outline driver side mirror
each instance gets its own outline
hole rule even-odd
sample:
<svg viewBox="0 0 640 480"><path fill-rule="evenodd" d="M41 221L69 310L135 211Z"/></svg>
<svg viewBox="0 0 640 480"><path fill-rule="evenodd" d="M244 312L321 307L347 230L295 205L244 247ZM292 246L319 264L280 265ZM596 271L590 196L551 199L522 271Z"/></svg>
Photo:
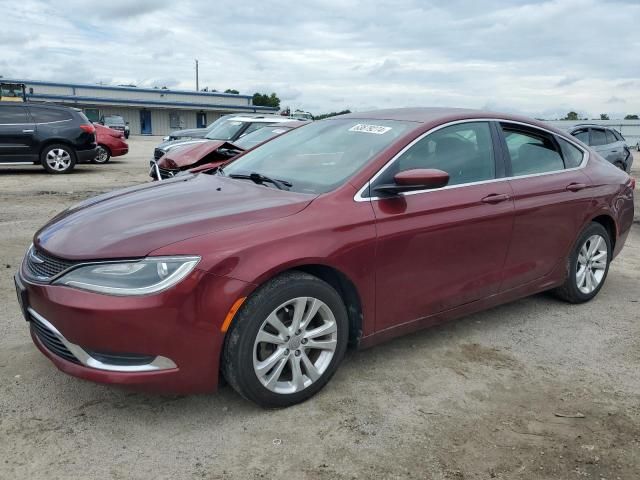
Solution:
<svg viewBox="0 0 640 480"><path fill-rule="evenodd" d="M449 181L449 174L444 171L436 169L412 169L400 172L395 175L393 184L384 184L376 186L374 189L377 193L396 195L403 192L441 188L447 185Z"/></svg>

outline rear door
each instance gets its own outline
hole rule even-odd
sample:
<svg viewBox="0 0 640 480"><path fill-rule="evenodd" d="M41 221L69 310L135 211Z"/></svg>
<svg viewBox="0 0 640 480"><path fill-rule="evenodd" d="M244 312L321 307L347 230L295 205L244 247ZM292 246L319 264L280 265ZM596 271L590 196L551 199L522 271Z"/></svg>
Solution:
<svg viewBox="0 0 640 480"><path fill-rule="evenodd" d="M27 109L21 105L8 105L4 104L0 106L0 162L5 163L32 162L38 159L36 150L35 125L28 113Z"/></svg>
<svg viewBox="0 0 640 480"><path fill-rule="evenodd" d="M627 153L624 147L624 142L618 139L612 130L606 128L605 132L606 134L608 153L610 156L610 161L618 166L622 167L624 169Z"/></svg>
<svg viewBox="0 0 640 480"><path fill-rule="evenodd" d="M376 218L377 241L376 256L376 329L381 330L423 318L496 293L501 281L503 264L508 250L513 220L513 204L510 185L504 178L503 158L494 154L492 125L486 121L459 122L435 131L411 144L379 174L372 181L372 205ZM375 185L393 183L393 176L399 172L418 168L434 168L446 171L450 176L449 186L439 189L412 192L397 196L375 196Z"/></svg>
<svg viewBox="0 0 640 480"><path fill-rule="evenodd" d="M578 146L541 129L503 121L501 128L512 177L508 182L512 185L515 210L514 225L511 245L505 264L502 292L543 278L554 270L565 258L568 251L575 241L582 221L582 214L589 206L591 195L589 187L590 179L581 171L587 154Z"/></svg>
<svg viewBox="0 0 640 480"><path fill-rule="evenodd" d="M590 145L604 158L613 163L616 161L617 157L614 151L615 150L615 138L607 138L607 130L603 128L598 128L590 127ZM609 144L612 140L614 144Z"/></svg>

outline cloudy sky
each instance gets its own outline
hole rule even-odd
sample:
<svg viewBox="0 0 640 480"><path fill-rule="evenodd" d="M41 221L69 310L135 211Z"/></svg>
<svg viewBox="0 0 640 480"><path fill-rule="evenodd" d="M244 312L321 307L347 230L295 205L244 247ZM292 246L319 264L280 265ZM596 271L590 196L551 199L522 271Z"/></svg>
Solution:
<svg viewBox="0 0 640 480"><path fill-rule="evenodd" d="M453 106L512 111L551 119L572 110L591 116L608 112L612 118L628 113L640 113L640 1L565 0L545 1L521 0L398 0L212 1L126 0L2 1L12 4L4 11L0 39L0 76L15 78L86 83L125 84L195 89L194 58L200 60L200 86L219 89L234 88L250 95L256 91L277 92L283 104L317 113L345 109L357 110L398 106Z"/></svg>

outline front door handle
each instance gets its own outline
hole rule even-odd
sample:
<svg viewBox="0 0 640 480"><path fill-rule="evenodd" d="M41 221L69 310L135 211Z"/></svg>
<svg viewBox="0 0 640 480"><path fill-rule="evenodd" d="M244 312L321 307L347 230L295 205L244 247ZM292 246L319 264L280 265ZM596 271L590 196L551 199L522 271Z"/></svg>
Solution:
<svg viewBox="0 0 640 480"><path fill-rule="evenodd" d="M579 191L587 187L585 186L587 185L580 183L571 183L573 184L569 184L566 188L566 190L570 191L575 192Z"/></svg>
<svg viewBox="0 0 640 480"><path fill-rule="evenodd" d="M25 133L34 133L34 130L32 129L23 129L22 132Z"/></svg>
<svg viewBox="0 0 640 480"><path fill-rule="evenodd" d="M500 203L506 201L510 199L510 196L506 194L492 194L485 197L480 200L484 203L495 204Z"/></svg>

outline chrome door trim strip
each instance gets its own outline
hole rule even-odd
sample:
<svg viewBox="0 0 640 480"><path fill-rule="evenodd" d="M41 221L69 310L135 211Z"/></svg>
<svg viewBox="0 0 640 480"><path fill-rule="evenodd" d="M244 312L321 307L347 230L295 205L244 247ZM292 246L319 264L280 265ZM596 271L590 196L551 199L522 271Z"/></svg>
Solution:
<svg viewBox="0 0 640 480"><path fill-rule="evenodd" d="M399 152L395 155L367 182L360 188L354 196L354 201L359 202L368 202L376 200L380 200L389 197L362 197L363 193L367 190L374 181L402 155L414 145L428 135L443 128L454 125L463 123L484 122L495 122L508 123L525 126L533 129L537 129L558 137L559 134L551 130L531 124L514 120L496 118L480 118L456 120L439 125L422 134L408 144ZM430 189L405 192L398 194L401 196L407 196L425 193L431 193L444 190L497 182L556 174L582 169L587 165L589 157L588 151L574 140L567 138L563 136L562 138L583 152L583 159L580 165L572 168L555 171L507 177L447 186L437 189Z"/></svg>

